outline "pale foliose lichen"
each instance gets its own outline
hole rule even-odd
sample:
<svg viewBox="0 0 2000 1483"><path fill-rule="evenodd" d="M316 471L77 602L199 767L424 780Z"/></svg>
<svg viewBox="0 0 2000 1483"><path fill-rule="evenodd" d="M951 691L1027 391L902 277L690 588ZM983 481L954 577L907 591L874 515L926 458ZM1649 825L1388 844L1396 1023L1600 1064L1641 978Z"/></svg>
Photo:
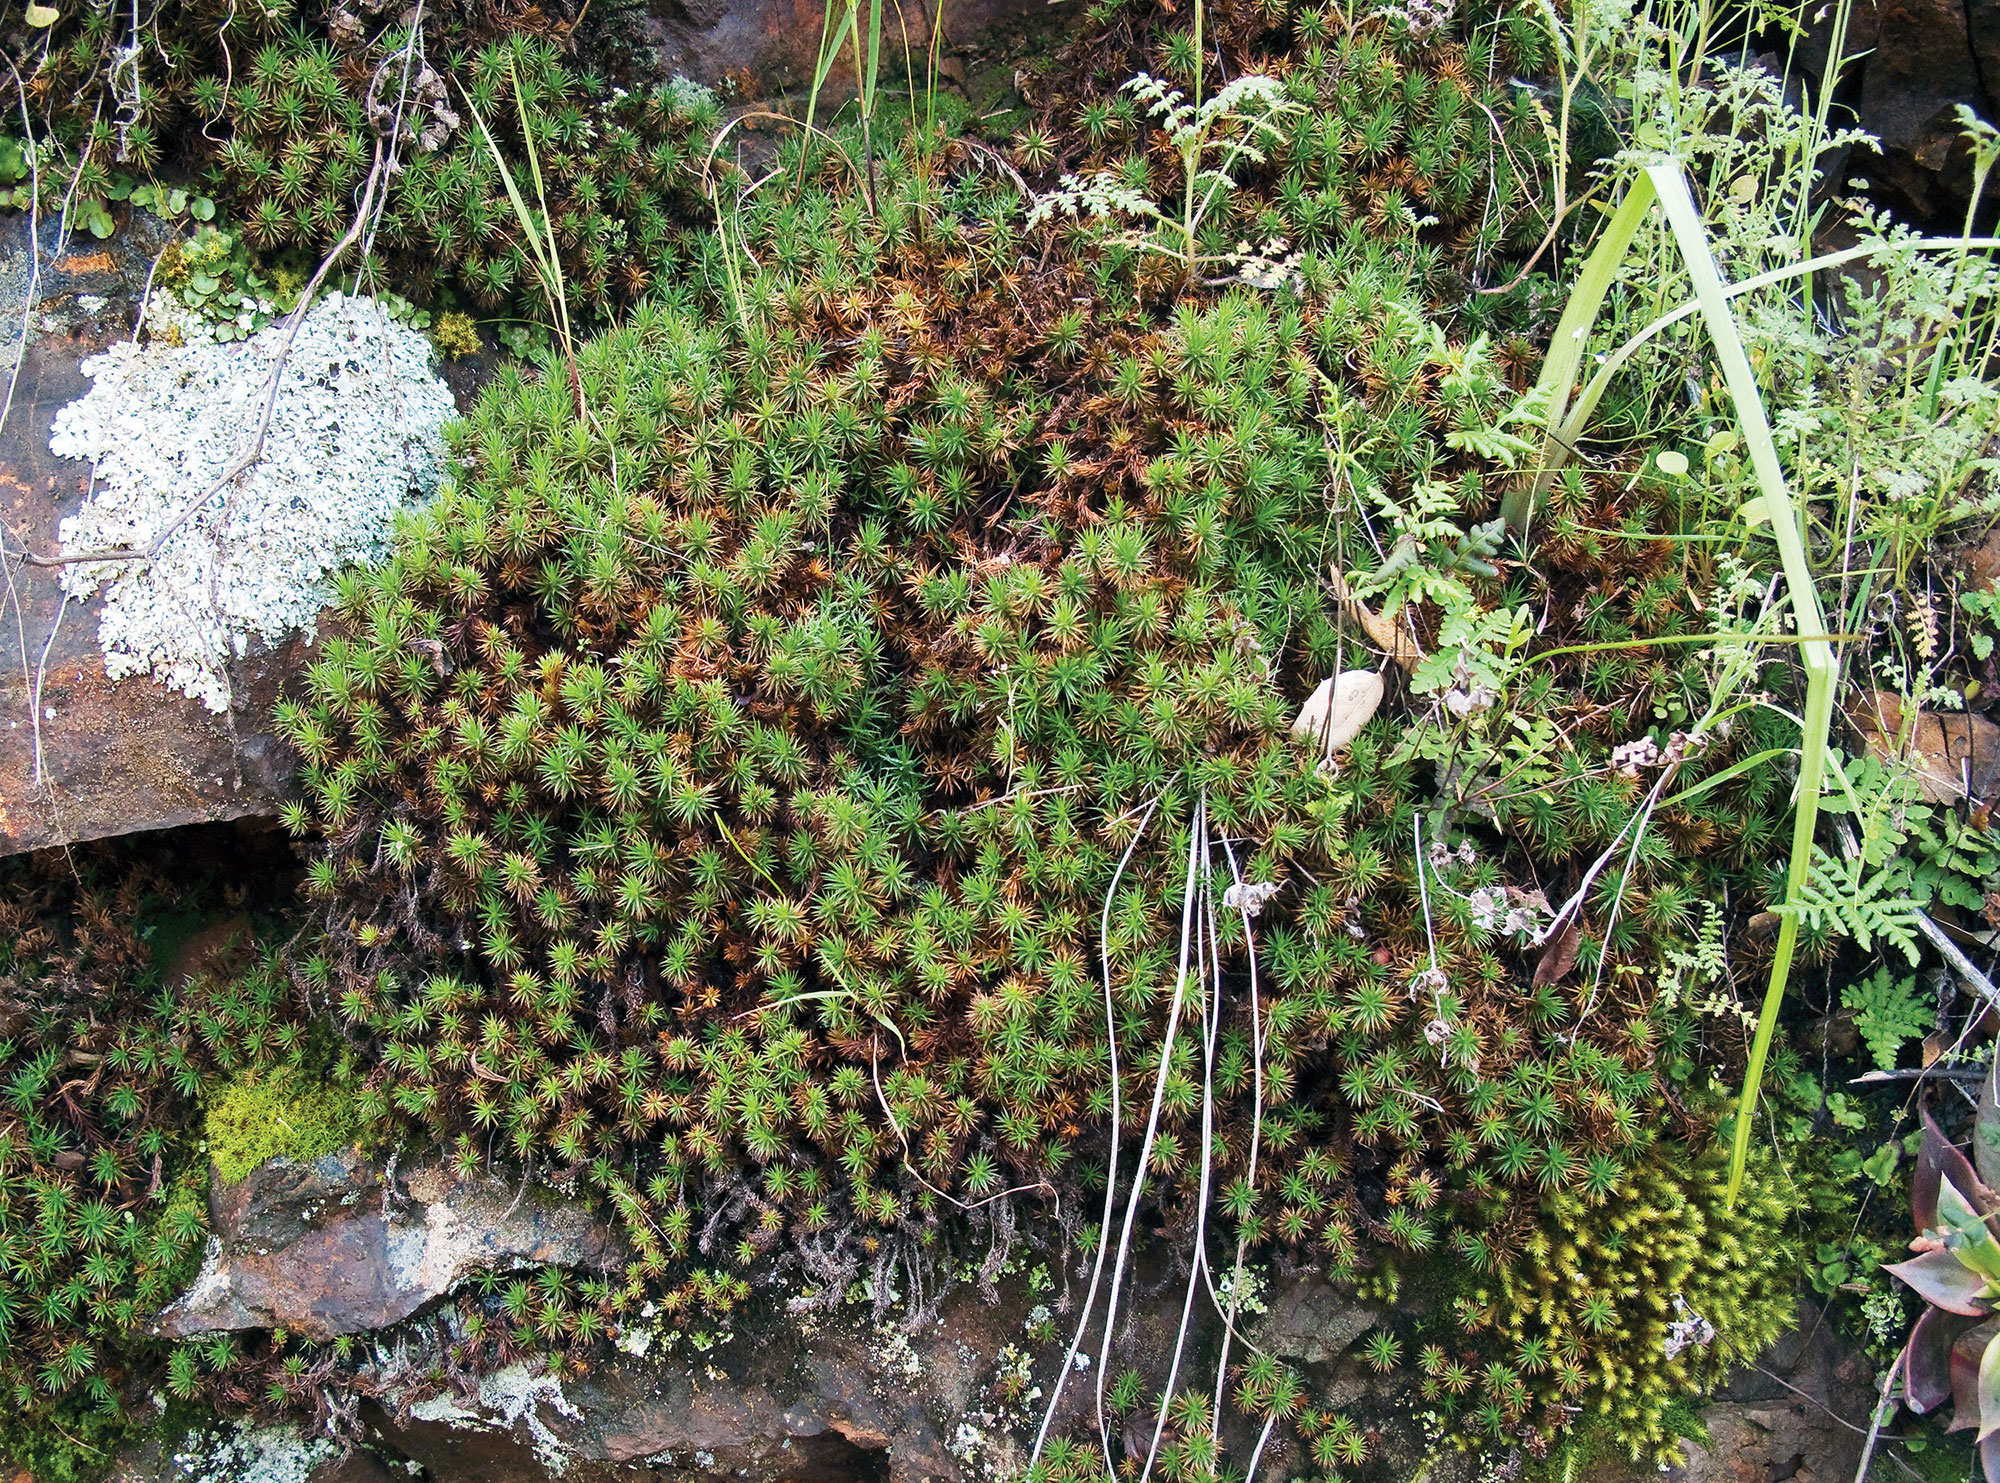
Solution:
<svg viewBox="0 0 2000 1483"><path fill-rule="evenodd" d="M63 569L64 591L80 600L105 587L98 636L111 677L146 673L222 712L230 704L227 660L253 637L272 643L315 625L330 572L384 556L397 509L437 488L443 457L442 429L455 412L451 393L431 368L431 346L422 334L393 322L374 301L331 293L307 313L287 358L261 457L240 477L205 501L150 562L81 563ZM61 522L64 553L148 548L254 439L283 332L275 326L239 343L119 344L83 363L93 389L55 415L50 447L58 455L93 460L92 491L77 515Z"/></svg>
<svg viewBox="0 0 2000 1483"><path fill-rule="evenodd" d="M576 1421L582 1413L566 1397L557 1378L517 1363L480 1378L476 1408L463 1405L447 1394L411 1404L409 1414L422 1421L439 1422L460 1430L512 1429L525 1425L534 1452L549 1476L560 1477L568 1468L571 1452L542 1417L541 1408L546 1405L562 1416Z"/></svg>
<svg viewBox="0 0 2000 1483"><path fill-rule="evenodd" d="M288 1425L255 1426L240 1420L217 1431L189 1435L172 1457L176 1474L192 1483L303 1483L317 1466L341 1454L339 1445L325 1438L303 1438L295 1427Z"/></svg>

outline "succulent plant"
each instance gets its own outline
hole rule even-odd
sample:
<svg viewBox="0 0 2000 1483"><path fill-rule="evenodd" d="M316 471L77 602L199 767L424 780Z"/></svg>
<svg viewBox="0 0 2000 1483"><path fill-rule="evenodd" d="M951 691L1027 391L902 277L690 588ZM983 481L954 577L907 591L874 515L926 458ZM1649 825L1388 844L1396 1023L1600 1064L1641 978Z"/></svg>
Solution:
<svg viewBox="0 0 2000 1483"><path fill-rule="evenodd" d="M1988 1483L2000 1480L2000 1334L2000 1200L1972 1163L1924 1113L1918 1159L1911 1178L1911 1211L1919 1234L1910 1242L1916 1256L1885 1268L1924 1300L1925 1310L1913 1324L1901 1356L1907 1405L1918 1414L1929 1414L1951 1400L1954 1414L1949 1430L1975 1429L1979 1455ZM1990 1134L1994 1104L1990 1093L1980 1108L1980 1133ZM1975 1148L1985 1146L1976 1133Z"/></svg>

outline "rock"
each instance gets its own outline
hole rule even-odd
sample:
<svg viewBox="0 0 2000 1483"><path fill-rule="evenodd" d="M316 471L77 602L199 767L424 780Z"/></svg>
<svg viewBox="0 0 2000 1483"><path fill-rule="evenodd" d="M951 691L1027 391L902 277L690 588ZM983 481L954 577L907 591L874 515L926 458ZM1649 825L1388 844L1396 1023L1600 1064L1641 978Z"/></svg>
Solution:
<svg viewBox="0 0 2000 1483"><path fill-rule="evenodd" d="M317 1340L379 1328L407 1319L473 1273L543 1263L605 1268L623 1259L617 1237L585 1210L548 1201L538 1190L523 1198L496 1177L455 1180L439 1165L424 1166L393 1187L389 1172L351 1151L300 1165L281 1159L263 1166L237 1185L211 1188L211 1247L195 1284L159 1316L154 1330L165 1337L282 1326Z"/></svg>
<svg viewBox="0 0 2000 1483"><path fill-rule="evenodd" d="M65 602L53 569L10 562L7 601L13 610L0 625L0 855L127 833L249 817L274 817L292 782L291 753L266 726L282 682L302 660L304 646L295 642L277 652L255 649L229 666L233 705L220 716L142 679L110 681L98 643L98 602ZM130 331L137 294L170 229L146 213L135 212L108 241L74 240L57 256L52 222L40 242L41 274L9 414L0 429L0 506L11 549L54 552L61 519L78 511L89 484L88 466L52 455L48 446L54 414L90 389L80 362ZM0 226L0 322L19 326L31 277L28 224L18 212Z"/></svg>
<svg viewBox="0 0 2000 1483"><path fill-rule="evenodd" d="M1827 179L1838 182L1857 172L1867 178L1877 195L1920 224L1955 233L1961 226L1972 183L1970 153L1961 142L1956 110L1960 104L1989 119L2000 116L2000 0L1856 0L1849 11L1836 108L1852 106L1854 123L1881 142L1878 151L1858 150L1850 163L1839 155L1827 162ZM1780 56L1771 59L1773 71L1786 71L1815 95L1826 83L1835 6L1827 5L1809 15L1789 70Z"/></svg>
<svg viewBox="0 0 2000 1483"><path fill-rule="evenodd" d="M341 1456L317 1465L308 1476L306 1483L395 1483L396 1476L379 1458L368 1452L356 1449Z"/></svg>
<svg viewBox="0 0 2000 1483"><path fill-rule="evenodd" d="M130 833L217 821L274 818L294 787L295 758L269 724L282 690L311 657L310 641L297 635L274 647L254 640L224 666L228 706L220 714L139 674L113 681L98 641L103 595L65 602L55 568L9 561L4 598L11 612L0 623L0 855ZM9 551L56 552L61 521L78 513L90 489L90 466L49 451L56 412L87 394L93 384L81 372L82 361L130 334L138 293L172 229L145 212L132 211L110 239L74 241L58 256L52 220L32 255L26 216L16 213L0 224L0 323L19 326L25 308L30 324L6 421L0 425L0 507ZM489 362L455 368L449 383L460 406L466 406ZM38 283L30 271L36 256L42 264Z"/></svg>
<svg viewBox="0 0 2000 1483"><path fill-rule="evenodd" d="M985 1303L974 1288L960 1288L943 1302L938 1319L909 1334L869 1323L865 1306L802 1317L767 1310L752 1316L687 1315L680 1321L716 1330L699 1350L664 1334L672 1320L654 1319L645 1357L619 1350L578 1377L553 1378L519 1365L481 1380L476 1395L438 1397L393 1409L362 1407L381 1447L428 1467L433 1477L500 1483L533 1483L559 1473L567 1483L598 1483L642 1463L657 1478L727 1477L757 1483L922 1483L1006 1474L1026 1461L1022 1437L1040 1411L1005 1386L1019 1364L1006 1351L1020 1337L1025 1294L996 1306Z"/></svg>
<svg viewBox="0 0 2000 1483"><path fill-rule="evenodd" d="M730 1313L657 1314L622 1331L617 1347L558 1377L522 1363L447 1390L400 1391L394 1382L358 1410L368 1450L339 1458L320 1453L309 1483L375 1483L420 1472L442 1483L610 1483L639 1476L665 1483L963 1483L1021 1474L1070 1331L1060 1319L1052 1342L1025 1338L1023 1318L1049 1289L1017 1276L990 1305L974 1285L957 1286L914 1332L872 1323L866 1302L796 1316L777 1293ZM1803 1302L1797 1329L1729 1381L1702 1412L1710 1437L1664 1476L1682 1483L1763 1483L1852 1477L1872 1396L1872 1367ZM1301 1369L1316 1403L1346 1410L1370 1429L1381 1475L1469 1483L1482 1475L1476 1457L1428 1442L1412 1410L1408 1370L1377 1374L1362 1362L1354 1344L1386 1315L1380 1306L1348 1297L1311 1269L1285 1275L1254 1268L1235 1363L1254 1345ZM1186 1274L1156 1245L1137 1254L1110 1369L1162 1374L1179 1333ZM214 1432L202 1446L140 1444L119 1461L119 1483L185 1483L168 1455L285 1450L278 1429L237 1426ZM410 1378L441 1374L433 1359L452 1333L449 1313L422 1318L380 1338L377 1353L403 1355ZM1221 1325L1199 1305L1183 1358L1184 1383L1206 1384L1214 1372ZM1092 1366L1075 1373L1058 1409L1053 1435L1091 1433ZM1577 1483L1638 1483L1663 1477L1657 1466L1603 1458L1586 1465ZM1300 1454L1275 1442L1257 1483L1279 1483L1299 1471ZM1225 1449L1240 1459L1256 1441L1254 1424L1241 1433L1226 1426ZM1143 1449L1151 1413L1132 1421ZM378 1185L358 1205L380 1201Z"/></svg>
<svg viewBox="0 0 2000 1483"><path fill-rule="evenodd" d="M1854 1477L1875 1399L1873 1366L1829 1328L1825 1315L1810 1301L1801 1302L1797 1327L1777 1342L1753 1368L1740 1371L1719 1390L1702 1415L1710 1438L1705 1444L1686 1444L1686 1462L1666 1475L1674 1483L1720 1483L1777 1478L1843 1480Z"/></svg>
<svg viewBox="0 0 2000 1483"><path fill-rule="evenodd" d="M409 1483L409 1474L392 1472L382 1459L367 1451L306 1434L298 1425L286 1423L267 1426L213 1420L171 1423L130 1440L110 1462L104 1483L296 1483ZM9 1483L36 1483L24 1473Z"/></svg>
<svg viewBox="0 0 2000 1483"><path fill-rule="evenodd" d="M274 738L263 735L251 708L276 694L260 663L238 665L239 708L219 718L149 693L149 686L114 686L104 674L93 605L65 604L50 570L16 565L8 587L17 611L0 628L0 853L186 823L272 813L290 775L290 762ZM42 273L11 411L0 433L0 498L12 546L54 550L58 522L81 503L87 469L48 452L49 429L56 410L87 390L80 360L128 330L135 294L163 238L151 217L138 213L106 244L76 242L56 257L52 234L41 243ZM0 229L0 318L18 325L31 276L26 219L17 215Z"/></svg>
<svg viewBox="0 0 2000 1483"><path fill-rule="evenodd" d="M775 1356L765 1345L753 1348L750 1372L718 1379L714 1366L668 1365L622 1356L564 1385L516 1367L484 1380L475 1405L446 1399L417 1404L403 1422L375 1413L383 1442L444 1478L536 1479L559 1473L567 1479L593 1479L642 1461L664 1476L708 1474L807 1483L900 1483L958 1476L958 1464L946 1447L943 1423L928 1416L922 1385L887 1389L865 1346L848 1340L801 1355L787 1345Z"/></svg>
<svg viewBox="0 0 2000 1483"><path fill-rule="evenodd" d="M1322 682L1305 702L1291 728L1293 736L1305 739L1317 738L1324 754L1330 755L1351 743L1379 708L1386 690L1382 677L1373 670L1344 671Z"/></svg>
<svg viewBox="0 0 2000 1483"><path fill-rule="evenodd" d="M663 77L678 73L703 82L722 85L739 96L771 98L790 92L803 93L813 82L822 35L823 5L817 0L672 0L646 8L642 25L655 54L658 74ZM968 0L946 8L939 71L944 80L964 68L964 59L983 32L1006 20L1034 17L1034 23L1048 28L1046 0ZM933 6L919 3L906 6L899 19L890 19L888 37L930 39L936 17ZM851 50L843 48L830 72L820 100L823 109L855 92ZM920 48L916 63L918 87L923 87L925 62ZM884 82L892 70L885 47Z"/></svg>
<svg viewBox="0 0 2000 1483"><path fill-rule="evenodd" d="M1379 1305L1356 1300L1312 1275L1279 1285L1267 1303L1267 1310L1252 1331L1253 1341L1283 1359L1306 1364L1324 1364L1340 1359L1355 1341L1378 1323L1385 1312Z"/></svg>
<svg viewBox="0 0 2000 1483"><path fill-rule="evenodd" d="M303 661L304 646L295 640L278 651L257 650L230 665L231 707L219 715L140 676L113 682L107 675L97 636L98 602L65 602L52 569L10 563L11 595L19 609L0 625L0 854L184 824L275 815L291 784L293 765L289 750L266 727L285 676ZM56 411L88 390L80 362L111 336L42 340L27 345L10 417L0 433L0 505L11 540L39 553L56 550L58 524L81 505L89 479L88 466L50 454L47 434Z"/></svg>
<svg viewBox="0 0 2000 1483"><path fill-rule="evenodd" d="M1995 116L1995 103L2000 103L2000 0L1967 0L1965 5L1970 43L1986 106L1979 110L1989 121Z"/></svg>
<svg viewBox="0 0 2000 1483"><path fill-rule="evenodd" d="M1907 741L1899 751L1898 740L1904 729L1904 716L1897 696L1879 689L1860 698L1848 715L1863 737L1870 755L1883 760L1899 757L1913 766L1921 797L1928 802L1991 801L2000 778L2000 727L1976 712L1962 713L1919 711Z"/></svg>
<svg viewBox="0 0 2000 1483"><path fill-rule="evenodd" d="M1957 554L1953 561L1965 579L1963 591L1989 590L2000 577L2000 526L1987 533L1977 542L1966 547ZM1996 13L2000 13L2000 0L1995 0Z"/></svg>
<svg viewBox="0 0 2000 1483"><path fill-rule="evenodd" d="M1970 184L1955 109L1960 103L1983 113L1988 111L1979 70L1973 59L1966 6L1959 0L1876 0L1874 7L1875 50L1864 66L1858 109L1862 125L1879 139L1879 160L1862 167L1875 184L1889 186L1920 219L1951 215L1950 205Z"/></svg>
<svg viewBox="0 0 2000 1483"><path fill-rule="evenodd" d="M1769 1483L1780 1478L1796 1483L1854 1478L1875 1399L1873 1369L1866 1358L1829 1327L1823 1312L1808 1299L1800 1302L1797 1326L1748 1368L1737 1371L1701 1410L1707 1441L1683 1443L1683 1461L1668 1468L1616 1459L1601 1460L1586 1468L1577 1483Z"/></svg>

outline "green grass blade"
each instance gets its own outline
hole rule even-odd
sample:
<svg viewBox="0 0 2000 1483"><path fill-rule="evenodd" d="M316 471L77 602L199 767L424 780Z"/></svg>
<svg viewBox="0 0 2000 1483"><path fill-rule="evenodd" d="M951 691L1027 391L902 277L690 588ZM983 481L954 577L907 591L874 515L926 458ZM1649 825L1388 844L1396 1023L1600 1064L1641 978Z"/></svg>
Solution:
<svg viewBox="0 0 2000 1483"><path fill-rule="evenodd" d="M500 176L514 212L523 232L537 272L554 309L553 266L546 258L539 228L516 182L512 172L477 108L472 105L468 96L467 106Z"/></svg>
<svg viewBox="0 0 2000 1483"><path fill-rule="evenodd" d="M517 118L531 169L531 177L538 200L545 199L545 190L526 106L524 93L521 88L518 76L510 59L509 68L517 110Z"/></svg>
<svg viewBox="0 0 2000 1483"><path fill-rule="evenodd" d="M1638 350L1662 332L1702 311L1699 300L1693 300L1654 320L1610 354L1568 411L1552 449L1553 466L1544 472L1552 474L1566 459L1614 377ZM1726 295L1732 299L1779 283L1873 256L1889 249L1885 243L1867 243L1783 267L1725 286ZM2000 238L1924 238L1897 246L1923 251L1960 247L1962 239L1966 245L1985 248L2000 247Z"/></svg>
<svg viewBox="0 0 2000 1483"><path fill-rule="evenodd" d="M815 119L817 100L838 58L840 49L846 40L855 20L855 13L851 6L847 7L837 28L833 26L834 0L828 0L823 21L821 49L809 95L806 123L809 131Z"/></svg>
<svg viewBox="0 0 2000 1483"><path fill-rule="evenodd" d="M864 111L872 119L878 81L883 23L883 0L871 0L866 71L861 83Z"/></svg>
<svg viewBox="0 0 2000 1483"><path fill-rule="evenodd" d="M1654 202L1656 187L1647 174L1636 179L1588 258L1567 303L1545 359L1537 390L1548 393L1546 420L1550 433L1533 477L1520 479L1503 498L1502 514L1513 533L1525 537L1539 499L1546 491L1560 454L1555 433L1564 416L1587 345L1590 330L1633 239Z"/></svg>
<svg viewBox="0 0 2000 1483"><path fill-rule="evenodd" d="M1803 538L1800 513L1791 496L1757 383L1728 305L1728 296L1711 251L1706 231L1679 165L1658 163L1646 169L1686 264L1740 424L1778 546L1799 634L1807 684L1794 829L1786 883L1786 909L1739 1099L1726 1199L1733 1203L1742 1183L1761 1080L1796 945L1799 907L1810 861L1824 774L1838 664L1830 644Z"/></svg>
<svg viewBox="0 0 2000 1483"><path fill-rule="evenodd" d="M560 322L559 329L567 354L573 355L570 346L571 333L566 291L559 252L547 207L546 192L523 91L518 74L510 57L509 69L523 142L528 158L544 235L543 248ZM510 182L510 193L519 199Z"/></svg>
<svg viewBox="0 0 2000 1483"><path fill-rule="evenodd" d="M1665 808L1690 802L1716 787L1724 784L1774 759L1791 754L1795 750L1789 747L1776 747L1762 750L1740 760L1726 769L1706 777L1661 801L1659 807Z"/></svg>

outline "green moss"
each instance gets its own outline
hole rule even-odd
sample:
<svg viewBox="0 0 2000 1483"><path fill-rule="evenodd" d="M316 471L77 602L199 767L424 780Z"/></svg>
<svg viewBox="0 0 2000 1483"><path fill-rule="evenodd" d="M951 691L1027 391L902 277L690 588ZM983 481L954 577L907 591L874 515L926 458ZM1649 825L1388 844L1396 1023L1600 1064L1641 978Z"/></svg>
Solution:
<svg viewBox="0 0 2000 1483"><path fill-rule="evenodd" d="M1904 1437L1885 1436L1882 1441L1883 1449L1910 1474L1928 1483L1956 1483L1973 1475L1977 1464L1976 1449L1966 1434L1948 1435L1937 1418L1927 1418L1910 1426Z"/></svg>
<svg viewBox="0 0 2000 1483"><path fill-rule="evenodd" d="M337 1089L324 1085L307 1072L295 1068L255 1069L238 1076L212 1098L206 1112L206 1133L211 1161L226 1182L235 1183L272 1158L285 1157L298 1161L315 1159L356 1142L361 1127L351 1102Z"/></svg>
<svg viewBox="0 0 2000 1483"><path fill-rule="evenodd" d="M119 1450L146 1429L133 1424L125 1412L103 1409L79 1392L67 1397L50 1411L11 1412L0 1423L0 1457L38 1483L95 1483L107 1473Z"/></svg>
<svg viewBox="0 0 2000 1483"><path fill-rule="evenodd" d="M1488 1336L1507 1357L1486 1367L1491 1407L1505 1424L1483 1428L1496 1438L1513 1432L1518 1414L1567 1417L1603 1432L1627 1456L1671 1463L1683 1440L1701 1435L1697 1403L1734 1367L1753 1359L1785 1330L1795 1311L1793 1282L1798 1252L1785 1233L1789 1206L1778 1190L1769 1158L1753 1157L1745 1189L1733 1209L1723 1202L1725 1151L1718 1145L1691 1157L1679 1145L1662 1141L1600 1197L1565 1191L1544 1201L1539 1220L1502 1257L1500 1239L1457 1238L1460 1249L1491 1276L1456 1304L1458 1316L1471 1332Z"/></svg>
<svg viewBox="0 0 2000 1483"><path fill-rule="evenodd" d="M1576 1483L1585 1477L1618 1472L1620 1464L1628 1461L1628 1447L1620 1440L1616 1427L1600 1414L1585 1416L1559 1435L1544 1457L1528 1461L1523 1472L1525 1483ZM1661 1449L1670 1457L1681 1443L1689 1442L1705 1446L1711 1441L1698 1403L1682 1397L1669 1402L1659 1414L1664 1438Z"/></svg>

